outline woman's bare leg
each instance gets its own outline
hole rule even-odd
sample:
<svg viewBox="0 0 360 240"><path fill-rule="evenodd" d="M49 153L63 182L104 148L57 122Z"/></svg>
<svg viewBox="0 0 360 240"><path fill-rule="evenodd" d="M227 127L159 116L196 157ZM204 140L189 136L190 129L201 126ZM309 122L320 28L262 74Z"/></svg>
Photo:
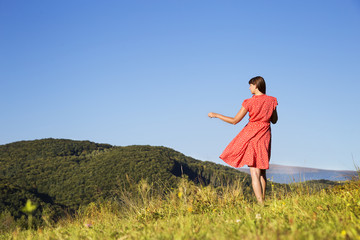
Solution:
<svg viewBox="0 0 360 240"><path fill-rule="evenodd" d="M262 197L263 201L265 200L266 190L267 179L266 176L266 169L261 169L260 174L260 181L262 189Z"/></svg>
<svg viewBox="0 0 360 240"><path fill-rule="evenodd" d="M257 199L257 200L259 203L263 203L263 192L260 179L261 174L261 170L253 167L250 167L250 172L252 180L252 184L253 190Z"/></svg>

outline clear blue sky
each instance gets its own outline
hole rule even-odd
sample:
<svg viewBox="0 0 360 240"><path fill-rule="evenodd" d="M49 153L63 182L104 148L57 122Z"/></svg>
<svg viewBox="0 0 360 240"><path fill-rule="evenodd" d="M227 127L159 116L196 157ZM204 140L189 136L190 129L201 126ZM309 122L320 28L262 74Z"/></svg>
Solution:
<svg viewBox="0 0 360 240"><path fill-rule="evenodd" d="M332 169L355 169L354 164L360 165L360 2L356 0L288 1L153 0L96 1L0 0L0 138L0 144L51 137L91 141L121 146L140 144L167 146L197 159L222 163L218 157L226 146L247 122L248 117L235 126L207 117L208 112L213 111L232 116L238 112L244 99L251 97L247 80L259 74L267 81L267 93L278 98L279 122L273 126L273 149L271 163L276 164Z"/></svg>

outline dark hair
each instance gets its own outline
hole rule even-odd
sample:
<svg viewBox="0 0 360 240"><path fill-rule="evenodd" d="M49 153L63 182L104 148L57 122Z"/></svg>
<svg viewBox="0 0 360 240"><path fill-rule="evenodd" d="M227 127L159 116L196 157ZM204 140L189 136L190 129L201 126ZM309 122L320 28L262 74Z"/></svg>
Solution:
<svg viewBox="0 0 360 240"><path fill-rule="evenodd" d="M256 76L249 80L249 84L251 84L255 85L258 89L258 90L264 94L266 94L266 86L264 78L260 76Z"/></svg>

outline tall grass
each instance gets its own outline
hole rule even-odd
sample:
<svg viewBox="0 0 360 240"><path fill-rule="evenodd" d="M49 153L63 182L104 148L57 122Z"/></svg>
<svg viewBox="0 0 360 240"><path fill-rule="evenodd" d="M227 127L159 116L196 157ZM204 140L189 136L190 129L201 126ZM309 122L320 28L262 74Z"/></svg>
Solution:
<svg viewBox="0 0 360 240"><path fill-rule="evenodd" d="M22 230L18 228L1 234L0 239L360 239L360 181L350 181L343 185L315 192L305 184L290 184L289 189L268 182L273 191L269 192L265 205L258 205L252 196L244 195L244 185L241 180L234 185L214 188L210 186L204 187L195 185L183 178L177 188L169 189L165 192L159 192L151 185L144 181L140 182L136 187L137 191L130 192L120 191L112 201L105 201L91 204L78 210L76 216L66 218L55 224L48 222L46 227L36 229Z"/></svg>

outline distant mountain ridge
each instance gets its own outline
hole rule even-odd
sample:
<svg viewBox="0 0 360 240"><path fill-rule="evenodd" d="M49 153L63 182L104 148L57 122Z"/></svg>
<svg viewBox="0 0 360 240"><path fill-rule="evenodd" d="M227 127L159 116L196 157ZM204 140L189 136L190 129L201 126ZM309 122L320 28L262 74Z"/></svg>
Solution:
<svg viewBox="0 0 360 240"><path fill-rule="evenodd" d="M319 180L321 179L335 181L342 181L349 180L353 177L359 176L356 171L344 170L330 170L311 168L305 167L289 166L274 164L270 164L270 168L267 171L267 177L273 181L279 183L283 183L302 182L312 180ZM239 171L247 173L250 173L248 168L240 168Z"/></svg>

